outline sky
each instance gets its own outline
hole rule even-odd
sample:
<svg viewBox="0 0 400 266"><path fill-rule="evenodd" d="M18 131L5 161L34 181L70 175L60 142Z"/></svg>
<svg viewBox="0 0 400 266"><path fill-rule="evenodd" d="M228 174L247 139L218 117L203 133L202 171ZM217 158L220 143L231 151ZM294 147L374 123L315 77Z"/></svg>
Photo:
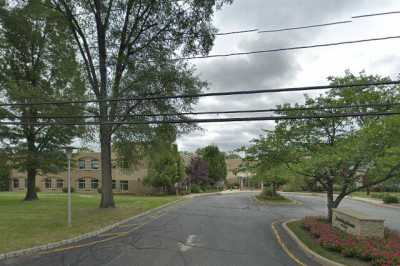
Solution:
<svg viewBox="0 0 400 266"><path fill-rule="evenodd" d="M318 28L263 34L257 32L224 36L217 36L211 54L239 52L307 45L400 35L400 14L356 19L351 20L352 16L383 12L400 11L400 2L395 0L279 0L237 0L232 4L215 13L214 24L220 32L226 32L250 29L266 30L326 23L350 19L353 23ZM297 86L327 85L327 77L344 75L345 69L357 73L364 70L369 74L379 74L396 78L400 72L400 39L384 41L275 53L238 56L226 58L202 59L192 60L198 76L209 83L207 92L266 89ZM261 135L265 129L274 129L274 121L242 122L198 124L203 129L178 138L177 142L180 150L192 151L210 144L218 145L222 151L231 151L242 146L248 146L251 140ZM274 108L277 104L290 103L303 103L305 92L291 93L282 93L245 96L202 97L194 110L199 111L241 110ZM243 115L203 115L196 118L218 118L248 116L253 114ZM307 92L312 97L322 93L322 91Z"/></svg>

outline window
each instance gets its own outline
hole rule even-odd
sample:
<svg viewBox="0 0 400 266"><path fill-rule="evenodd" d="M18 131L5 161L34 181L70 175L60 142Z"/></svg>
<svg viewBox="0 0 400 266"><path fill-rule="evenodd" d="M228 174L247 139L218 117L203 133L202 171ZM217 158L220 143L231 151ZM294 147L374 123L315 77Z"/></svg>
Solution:
<svg viewBox="0 0 400 266"><path fill-rule="evenodd" d="M112 180L112 189L116 189L116 180Z"/></svg>
<svg viewBox="0 0 400 266"><path fill-rule="evenodd" d="M80 178L78 181L78 185L79 189L85 189L86 185L86 183L84 178Z"/></svg>
<svg viewBox="0 0 400 266"><path fill-rule="evenodd" d="M92 160L91 163L91 168L94 169L98 169L99 168L98 163L99 165L98 161L99 162L98 160Z"/></svg>
<svg viewBox="0 0 400 266"><path fill-rule="evenodd" d="M91 188L93 189L97 189L98 187L98 182L99 184L98 179L91 179Z"/></svg>
<svg viewBox="0 0 400 266"><path fill-rule="evenodd" d="M121 191L128 191L128 181L120 181L120 187Z"/></svg>
<svg viewBox="0 0 400 266"><path fill-rule="evenodd" d="M86 168L85 165L85 160L81 159L79 161L79 169L85 169Z"/></svg>
<svg viewBox="0 0 400 266"><path fill-rule="evenodd" d="M13 179L13 187L15 188L19 188L19 179Z"/></svg>
<svg viewBox="0 0 400 266"><path fill-rule="evenodd" d="M58 189L62 189L64 185L64 180L62 179L57 179L57 181L56 185Z"/></svg>
<svg viewBox="0 0 400 266"><path fill-rule="evenodd" d="M46 178L45 181L45 187L46 189L50 189L52 187L52 183L50 178Z"/></svg>

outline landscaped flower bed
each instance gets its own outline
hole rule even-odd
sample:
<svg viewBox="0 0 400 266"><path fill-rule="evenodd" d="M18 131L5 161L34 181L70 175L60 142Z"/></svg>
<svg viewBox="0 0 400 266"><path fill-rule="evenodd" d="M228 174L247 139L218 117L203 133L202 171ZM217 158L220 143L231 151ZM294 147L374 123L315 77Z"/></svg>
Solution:
<svg viewBox="0 0 400 266"><path fill-rule="evenodd" d="M339 252L344 256L358 258L366 261L370 261L372 265L387 266L394 266L400 265L400 233L386 229L384 239L361 239L341 231L335 228L321 217L306 217L303 221L302 227L310 233L317 243L326 249L332 251Z"/></svg>

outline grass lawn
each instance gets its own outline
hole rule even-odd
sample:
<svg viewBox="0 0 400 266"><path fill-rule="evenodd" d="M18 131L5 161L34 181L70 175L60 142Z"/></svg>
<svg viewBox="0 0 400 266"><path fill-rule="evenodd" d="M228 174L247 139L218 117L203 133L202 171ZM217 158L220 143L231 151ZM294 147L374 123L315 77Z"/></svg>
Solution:
<svg viewBox="0 0 400 266"><path fill-rule="evenodd" d="M308 232L303 229L301 225L302 221L296 221L287 224L288 226L303 243L309 248L316 253L331 260L345 265L358 266L366 266L371 265L367 262L356 259L343 257L340 253L330 251L325 249L315 242Z"/></svg>
<svg viewBox="0 0 400 266"><path fill-rule="evenodd" d="M24 193L10 192L0 192L0 253L31 247L37 245L49 243L69 238L85 233L93 231L148 210L178 199L174 196L152 197L140 197L124 195L119 196L115 196L115 201L118 208L110 209L102 209L98 208L100 200L100 194L80 194L74 193L72 199L72 206L73 210L72 215L73 227L67 227L67 195L63 193L39 193L39 200L35 202L23 202Z"/></svg>
<svg viewBox="0 0 400 266"><path fill-rule="evenodd" d="M391 195L396 196L400 198L400 192L371 192L368 196L366 192L355 192L350 195L358 197L371 198L382 199L384 195Z"/></svg>

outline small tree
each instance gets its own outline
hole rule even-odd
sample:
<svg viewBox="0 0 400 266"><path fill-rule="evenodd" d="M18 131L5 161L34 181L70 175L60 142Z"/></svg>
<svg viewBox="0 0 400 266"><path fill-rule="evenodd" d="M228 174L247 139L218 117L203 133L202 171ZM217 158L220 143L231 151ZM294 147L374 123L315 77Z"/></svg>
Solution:
<svg viewBox="0 0 400 266"><path fill-rule="evenodd" d="M186 173L188 177L188 181L189 185L194 184L202 186L208 185L210 181L209 176L208 167L208 163L204 160L198 156L194 155L191 159L190 163L186 169Z"/></svg>
<svg viewBox="0 0 400 266"><path fill-rule="evenodd" d="M148 173L144 181L145 183L154 187L161 188L165 192L172 192L175 184L181 181L184 176L184 169L182 159L178 150L177 146L174 142L176 138L175 128L168 125L162 125L156 129L157 134L155 136L152 144L150 148L148 169Z"/></svg>
<svg viewBox="0 0 400 266"><path fill-rule="evenodd" d="M218 147L213 145L210 145L198 151L198 153L201 157L201 158L207 162L208 166L208 176L210 180L210 181L213 185L217 183L218 181L222 181L226 179L227 175L227 167L225 158L225 154L222 152L220 152Z"/></svg>

